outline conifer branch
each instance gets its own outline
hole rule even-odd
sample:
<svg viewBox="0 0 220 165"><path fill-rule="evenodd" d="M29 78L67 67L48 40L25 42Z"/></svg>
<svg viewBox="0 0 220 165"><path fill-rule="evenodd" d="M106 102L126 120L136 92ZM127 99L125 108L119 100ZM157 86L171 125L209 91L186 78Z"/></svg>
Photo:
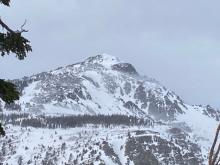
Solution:
<svg viewBox="0 0 220 165"><path fill-rule="evenodd" d="M11 33L15 33L13 30L8 27L8 25L7 25L3 22L1 18L0 19L0 25L9 32Z"/></svg>

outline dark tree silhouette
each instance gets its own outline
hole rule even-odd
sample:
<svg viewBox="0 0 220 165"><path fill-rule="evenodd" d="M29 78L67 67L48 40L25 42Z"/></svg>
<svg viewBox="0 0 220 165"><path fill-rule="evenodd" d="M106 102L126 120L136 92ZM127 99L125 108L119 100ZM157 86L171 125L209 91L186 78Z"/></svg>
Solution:
<svg viewBox="0 0 220 165"><path fill-rule="evenodd" d="M3 5L9 6L10 2L10 0L0 0L0 3L5 4Z"/></svg>
<svg viewBox="0 0 220 165"><path fill-rule="evenodd" d="M220 132L220 124L219 124L217 129L216 132L214 140L209 154L209 165L219 165L220 163L220 142L218 142L218 140ZM217 148L215 152L215 150L216 146Z"/></svg>
<svg viewBox="0 0 220 165"><path fill-rule="evenodd" d="M0 132L3 137L5 134L5 132L0 122Z"/></svg>
<svg viewBox="0 0 220 165"><path fill-rule="evenodd" d="M95 126L102 125L100 126L107 127L116 126L120 125L125 126L143 126L152 127L154 126L154 122L152 119L140 118L134 116L118 115L85 115L80 115L74 116L76 115L70 116L33 116L30 114L14 114L13 113L9 114L3 115L4 122L8 124L17 125L19 125L23 127L27 127L44 128L48 128L52 129L59 128L70 128L86 126L87 124L91 124Z"/></svg>
<svg viewBox="0 0 220 165"><path fill-rule="evenodd" d="M25 23L21 26L20 30L15 30L17 31L12 30L5 22L4 23L0 17L0 26L2 27L2 31L0 31L0 52L1 56L5 56L6 54L10 55L8 54L14 53L19 60L23 60L26 56L28 52L32 51L32 49L30 45L29 46L29 41L24 37L22 35L23 32L27 32L27 30L23 29L23 28L26 23L26 20ZM0 79L0 98L7 103L11 103L15 100L18 100L19 98L19 93L17 90L15 85L10 82ZM10 0L0 0L0 4L2 4L9 7L10 3ZM4 135L5 133L1 125L0 134Z"/></svg>

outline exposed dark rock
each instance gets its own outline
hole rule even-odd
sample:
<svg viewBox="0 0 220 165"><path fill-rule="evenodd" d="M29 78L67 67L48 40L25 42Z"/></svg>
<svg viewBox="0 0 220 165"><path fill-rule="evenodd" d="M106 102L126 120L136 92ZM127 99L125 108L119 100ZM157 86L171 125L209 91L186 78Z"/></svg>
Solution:
<svg viewBox="0 0 220 165"><path fill-rule="evenodd" d="M157 159L152 153L150 150L146 150L142 144L138 142L135 138L132 138L127 141L125 151L125 155L129 157L129 159L133 161L135 165L159 165L159 163Z"/></svg>
<svg viewBox="0 0 220 165"><path fill-rule="evenodd" d="M131 74L134 75L138 75L137 71L136 70L133 66L134 65L132 65L128 63L118 63L120 64L116 64L112 66L112 69L115 70L125 73Z"/></svg>
<svg viewBox="0 0 220 165"><path fill-rule="evenodd" d="M189 141L188 142L184 141L181 141L182 137L178 136L177 136L170 141L163 139L159 136L153 135L144 135L142 136L132 137L127 140L125 154L131 159L129 160L133 160L135 165L156 165L161 164L161 165L165 164L174 165L201 165L203 161L200 154L200 149L197 144L195 144ZM176 134L177 134L182 131L175 129L170 130ZM181 148L178 147L180 146Z"/></svg>
<svg viewBox="0 0 220 165"><path fill-rule="evenodd" d="M143 103L146 103L147 101L147 96L145 90L145 89L142 84L140 85L136 88L136 90L134 96L135 99L139 100Z"/></svg>
<svg viewBox="0 0 220 165"><path fill-rule="evenodd" d="M96 82L91 78L84 75L81 77L83 77L90 82L96 87L99 88L100 87L98 83Z"/></svg>
<svg viewBox="0 0 220 165"><path fill-rule="evenodd" d="M218 110L216 110L209 105L207 105L203 112L203 114L204 114L208 116L216 119L216 121L220 121L220 111Z"/></svg>
<svg viewBox="0 0 220 165"><path fill-rule="evenodd" d="M119 158L117 154L116 155L113 149L109 144L108 142L104 141L103 140L103 145L102 149L104 150L105 154L111 158L113 162L119 165L122 165L122 163L121 163Z"/></svg>
<svg viewBox="0 0 220 165"><path fill-rule="evenodd" d="M135 104L131 101L129 101L125 103L124 106L126 108L130 110L135 114L138 116L141 115L139 116L144 115L146 114Z"/></svg>
<svg viewBox="0 0 220 165"><path fill-rule="evenodd" d="M125 82L124 89L126 94L128 95L131 91L132 88L130 83L129 82Z"/></svg>

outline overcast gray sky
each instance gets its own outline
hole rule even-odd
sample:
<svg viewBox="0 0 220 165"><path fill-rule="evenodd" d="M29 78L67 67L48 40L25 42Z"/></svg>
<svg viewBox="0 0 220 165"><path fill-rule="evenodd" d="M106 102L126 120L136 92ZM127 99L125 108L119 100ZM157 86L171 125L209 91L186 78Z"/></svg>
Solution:
<svg viewBox="0 0 220 165"><path fill-rule="evenodd" d="M107 53L116 56L124 61L132 63L136 67L140 74L147 75L156 79L182 97L187 103L196 104L210 104L216 107L220 108L220 19L220 0L214 0L210 1L204 0L185 0L183 1L171 0L85 0L14 0L10 8L4 7L0 7L0 17L15 29L21 26L26 18L28 20L26 27L29 31L26 35L31 41L33 47L33 51L24 61L19 61L12 55L0 59L0 77L13 79L32 74L53 69L57 67L75 63L81 61L87 57L102 53Z"/></svg>

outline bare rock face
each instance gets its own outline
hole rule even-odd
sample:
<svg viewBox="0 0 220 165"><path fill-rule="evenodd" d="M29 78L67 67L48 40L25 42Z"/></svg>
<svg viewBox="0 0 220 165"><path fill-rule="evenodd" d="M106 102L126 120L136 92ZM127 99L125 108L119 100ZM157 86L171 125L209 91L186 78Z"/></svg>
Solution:
<svg viewBox="0 0 220 165"><path fill-rule="evenodd" d="M173 136L172 136L171 140L164 139L161 137L155 134L156 135L147 135L146 133L142 132L143 133L138 133L139 136L130 137L127 142L126 144L126 148L125 153L129 156L130 160L134 161L135 165L145 165L146 163L150 165L168 164L173 165L186 165L190 164L195 165L200 165L204 162L200 153L201 151L198 145L192 142L186 140L188 135L186 134L182 134L182 130L179 130L174 128L170 131L175 135Z"/></svg>
<svg viewBox="0 0 220 165"><path fill-rule="evenodd" d="M220 111L218 110L216 110L209 105L207 105L203 111L204 114L208 116L216 119L216 121L220 121Z"/></svg>
<svg viewBox="0 0 220 165"><path fill-rule="evenodd" d="M116 71L122 72L133 75L138 75L137 71L136 70L131 64L127 63L118 63L120 64L116 64L112 66L113 71L114 70L118 70Z"/></svg>
<svg viewBox="0 0 220 165"><path fill-rule="evenodd" d="M159 161L157 159L152 153L150 150L146 150L142 144L138 142L135 138L132 138L127 141L126 146L125 154L129 157L128 161L129 163L129 160L134 162L135 165L147 165L145 164L154 165L159 165Z"/></svg>

